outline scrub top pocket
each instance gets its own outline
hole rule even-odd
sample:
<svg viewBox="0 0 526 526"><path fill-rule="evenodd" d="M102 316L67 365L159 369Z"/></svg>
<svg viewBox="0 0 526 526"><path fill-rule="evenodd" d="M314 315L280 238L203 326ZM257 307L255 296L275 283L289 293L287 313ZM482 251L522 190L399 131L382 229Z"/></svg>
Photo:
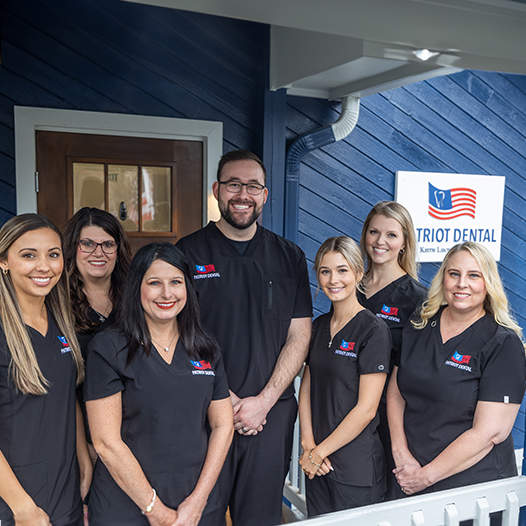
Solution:
<svg viewBox="0 0 526 526"><path fill-rule="evenodd" d="M276 277L262 275L262 287L263 311L264 317L269 318L289 321L292 318L296 296L296 282L294 278L280 276Z"/></svg>

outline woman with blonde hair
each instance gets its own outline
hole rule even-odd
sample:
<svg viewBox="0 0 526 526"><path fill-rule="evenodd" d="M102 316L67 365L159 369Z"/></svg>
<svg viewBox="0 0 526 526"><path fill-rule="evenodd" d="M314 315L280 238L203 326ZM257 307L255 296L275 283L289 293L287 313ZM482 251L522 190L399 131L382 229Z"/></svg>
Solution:
<svg viewBox="0 0 526 526"><path fill-rule="evenodd" d="M0 324L0 494L0 519L2 525L31 526L78 526L83 524L81 496L85 496L91 480L91 466L85 441L81 415L75 396L76 384L81 382L84 374L83 363L69 309L69 289L63 270L64 264L60 231L46 218L36 214L22 214L6 222L0 231Z"/></svg>
<svg viewBox="0 0 526 526"><path fill-rule="evenodd" d="M356 296L356 291L363 274L363 263L358 246L348 236L327 239L318 250L314 266L320 287L332 303L332 310L314 321L310 348L300 390L299 409L303 453L300 459L300 465L307 476L306 495L309 516L361 506L382 501L385 493L385 470L384 453L377 431L378 420L377 409L388 372L391 344L389 331L385 323L360 305Z"/></svg>
<svg viewBox="0 0 526 526"><path fill-rule="evenodd" d="M391 331L392 343L390 370L392 370L395 355L399 352L402 331L413 313L425 301L427 288L418 282L416 257L417 245L413 223L410 214L404 206L394 201L381 201L372 208L364 223L360 243L362 255L367 262L367 269L361 283L361 288L356 295L360 304L385 321ZM383 445L387 462L388 474L387 483L388 489L386 498L391 499L395 481L391 471L395 467L391 452L391 445L387 420L385 391L379 406L380 423L378 431Z"/></svg>
<svg viewBox="0 0 526 526"><path fill-rule="evenodd" d="M513 476L517 474L511 431L524 394L526 375L525 357L520 328L509 314L507 301L494 258L486 248L475 243L467 242L455 246L449 251L431 285L429 297L418 318L404 329L400 358L393 372L388 391L388 413L399 496L441 490Z"/></svg>

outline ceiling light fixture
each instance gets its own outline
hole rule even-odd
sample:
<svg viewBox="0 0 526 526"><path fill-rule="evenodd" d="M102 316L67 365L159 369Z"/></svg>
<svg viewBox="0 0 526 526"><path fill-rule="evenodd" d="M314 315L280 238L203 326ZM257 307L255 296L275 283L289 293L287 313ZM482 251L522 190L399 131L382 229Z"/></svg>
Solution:
<svg viewBox="0 0 526 526"><path fill-rule="evenodd" d="M427 49L421 49L413 51L413 54L419 59L423 61L426 61L433 57L437 56L440 54L437 52L433 52Z"/></svg>

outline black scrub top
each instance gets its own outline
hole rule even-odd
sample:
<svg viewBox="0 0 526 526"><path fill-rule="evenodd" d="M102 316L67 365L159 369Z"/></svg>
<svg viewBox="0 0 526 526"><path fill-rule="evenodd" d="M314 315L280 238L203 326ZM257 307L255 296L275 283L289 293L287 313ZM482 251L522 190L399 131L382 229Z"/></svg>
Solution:
<svg viewBox="0 0 526 526"><path fill-rule="evenodd" d="M361 292L357 290L357 297L360 304L382 319L386 322L391 332L392 342L392 366L394 358L400 351L402 331L416 309L421 307L427 296L427 288L407 274L405 274L368 298Z"/></svg>
<svg viewBox="0 0 526 526"><path fill-rule="evenodd" d="M428 464L459 436L472 427L477 401L483 401L521 404L524 395L526 378L526 364L523 344L515 332L499 325L487 314L478 320L462 333L442 344L440 332L441 309L422 330L417 330L410 324L404 329L399 369L397 376L399 390L406 403L404 415L404 427L410 451L422 466ZM497 445L480 461L470 468L431 486L427 491L435 491L504 478L517 475L513 441L511 434L505 441Z"/></svg>
<svg viewBox="0 0 526 526"><path fill-rule="evenodd" d="M285 343L292 318L312 317L312 302L305 256L299 247L259 225L243 256L239 253L228 238L227 239L212 221L204 228L180 240L177 245L185 254L191 267L195 286L198 294L202 318L206 326L217 338L221 348L230 387L240 398L258 395L270 379L280 352ZM286 389L281 398L290 398L295 392L291 386Z"/></svg>
<svg viewBox="0 0 526 526"><path fill-rule="evenodd" d="M322 315L314 321L311 345L307 361L311 377L311 414L315 442L319 444L333 432L358 402L360 374L388 373L391 344L391 338L387 325L367 310L362 310L342 329L336 334L330 345L330 321L332 313ZM354 440L328 456L334 469L327 476L338 482L355 486L371 486L385 475L384 451L377 432L378 414Z"/></svg>
<svg viewBox="0 0 526 526"><path fill-rule="evenodd" d="M180 339L177 344L171 365L166 363L154 348L149 356L139 351L127 367L126 338L115 328L96 335L90 344L84 389L86 401L108 397L122 392L122 418L121 437L134 455L152 486L166 505L174 509L193 491L204 463L208 445L208 435L205 427L207 411L211 401L230 397L223 366L220 355L214 364L190 358ZM90 526L127 525L147 525L148 521L137 506L116 484L105 466L99 459L95 467L89 503ZM218 503L213 491L208 502L208 510Z"/></svg>
<svg viewBox="0 0 526 526"><path fill-rule="evenodd" d="M15 389L9 370L11 356L6 344L4 331L0 328L0 449L22 486L38 506L47 513L53 526L63 526L82 525L82 513L78 464L76 453L76 421L75 392L77 371L69 346L48 311L48 330L45 336L28 326L29 333L42 374L50 383L47 394L41 396L24 395ZM0 519L2 526L14 524L11 511L5 502L0 498Z"/></svg>

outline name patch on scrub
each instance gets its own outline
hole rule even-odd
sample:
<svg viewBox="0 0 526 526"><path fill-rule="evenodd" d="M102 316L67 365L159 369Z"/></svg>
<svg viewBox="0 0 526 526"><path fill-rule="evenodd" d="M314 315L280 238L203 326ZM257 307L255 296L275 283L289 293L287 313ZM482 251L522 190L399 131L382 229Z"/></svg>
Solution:
<svg viewBox="0 0 526 526"><path fill-rule="evenodd" d="M456 351L453 355L450 360L446 360L445 364L465 371L472 372L472 368L468 365L471 359L471 355L462 355Z"/></svg>
<svg viewBox="0 0 526 526"><path fill-rule="evenodd" d="M357 354L354 352L355 342L347 342L343 339L342 342L339 348L340 349L335 350L335 354L341 355L343 356L357 358Z"/></svg>
<svg viewBox="0 0 526 526"><path fill-rule="evenodd" d="M63 336L57 336L57 337L60 341L62 343L63 347L60 349L62 354L64 354L72 351L65 337Z"/></svg>
<svg viewBox="0 0 526 526"><path fill-rule="evenodd" d="M200 279L215 278L220 278L220 273L215 271L215 264L209 264L207 265L195 265L197 273L194 277L194 280Z"/></svg>
<svg viewBox="0 0 526 526"><path fill-rule="evenodd" d="M213 371L210 363L206 361L194 361L190 360L190 361L194 368L194 370L192 370L192 374L195 375L206 375L215 376L215 372Z"/></svg>
<svg viewBox="0 0 526 526"><path fill-rule="evenodd" d="M398 312L399 308L395 307L391 307L384 304L381 310L381 312L377 313L376 314L377 317L387 320L397 322L395 323L400 323L400 319L398 316Z"/></svg>

